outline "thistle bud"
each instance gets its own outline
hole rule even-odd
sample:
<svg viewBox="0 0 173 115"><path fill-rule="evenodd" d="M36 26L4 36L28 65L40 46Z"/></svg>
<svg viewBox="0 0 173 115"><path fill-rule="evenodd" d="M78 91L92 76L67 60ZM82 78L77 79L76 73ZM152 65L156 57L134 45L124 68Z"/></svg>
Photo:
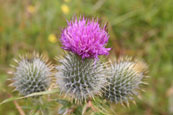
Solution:
<svg viewBox="0 0 173 115"><path fill-rule="evenodd" d="M127 103L128 105L128 100L133 98L134 95L138 95L138 94L137 90L141 90L140 89L139 85L143 83L142 80L144 78L145 68L146 70L146 65L142 66L140 62L140 69L138 69L139 65L137 61L133 61L130 59L122 59L113 64L108 68L108 72L110 77L108 78L107 79L108 84L104 90L103 94L104 98L105 98L111 102L118 103L122 103L120 104Z"/></svg>
<svg viewBox="0 0 173 115"><path fill-rule="evenodd" d="M87 59L82 59L82 57L72 53L70 53L64 57L65 58L60 60L61 65L56 67L56 68L58 71L56 74L57 83L59 86L60 90L74 99L76 100L74 101L81 102L87 100L87 98L94 97L94 95L99 94L100 94L101 89L103 88L106 81L105 76L105 71L103 65L99 60L91 59L93 58Z"/></svg>
<svg viewBox="0 0 173 115"><path fill-rule="evenodd" d="M20 92L20 94L25 95L31 94L32 93L44 91L48 88L50 84L50 80L51 72L52 67L48 61L44 56L39 56L39 54L33 53L34 54L29 54L25 56L20 56L18 60L16 59L17 64L18 65L14 66L16 70L14 73L14 78L12 79L13 81L12 86L16 87L16 90Z"/></svg>

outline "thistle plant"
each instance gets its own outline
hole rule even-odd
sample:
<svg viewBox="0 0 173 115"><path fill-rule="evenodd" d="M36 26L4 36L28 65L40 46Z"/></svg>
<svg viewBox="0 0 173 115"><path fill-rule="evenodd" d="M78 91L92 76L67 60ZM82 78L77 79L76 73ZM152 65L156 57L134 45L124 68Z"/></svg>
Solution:
<svg viewBox="0 0 173 115"><path fill-rule="evenodd" d="M63 58L65 59L60 60L61 66L57 66L58 71L56 75L57 80L57 84L58 84L61 91L70 96L78 102L84 101L91 97L91 98L100 93L101 89L105 86L106 81L105 72L102 62L98 60L98 55L108 55L110 48L105 48L105 44L107 43L109 37L107 32L105 30L105 25L102 29L97 21L84 18L79 20L75 19L74 21L68 22L68 26L63 30L61 37L61 41L63 46L62 48L71 52L72 53L70 53Z"/></svg>
<svg viewBox="0 0 173 115"><path fill-rule="evenodd" d="M111 62L111 66L107 68L108 73L110 77L108 78L107 79L108 84L104 90L103 95L103 97L107 99L109 101L117 104L118 103L124 104L125 102L128 106L129 103L128 102L129 98L131 101L133 98L133 96L138 95L138 90L140 90L140 87L138 87L142 84L146 84L141 80L145 77L146 67L146 65L136 60L133 61L131 58L122 58L120 59L114 63Z"/></svg>
<svg viewBox="0 0 173 115"><path fill-rule="evenodd" d="M77 20L77 18L69 22L68 21L68 25L62 32L60 40L63 46L61 47L65 50L71 51L72 52L82 57L82 59L87 58L95 58L97 59L99 55L108 55L111 48L105 48L106 43L107 44L109 36L106 30L106 25L105 25L101 28L97 20L91 19L93 20L87 19L83 17L82 19Z"/></svg>
<svg viewBox="0 0 173 115"><path fill-rule="evenodd" d="M88 97L93 98L97 93L97 95L101 94L100 90L103 88L106 82L105 76L105 72L103 64L98 60L95 61L94 59L86 59L84 60L79 56L72 53L68 53L64 58L65 59L61 59L60 62L61 65L56 67L56 68L58 71L56 75L57 81L58 84L61 91L61 92L65 92L65 94L70 96L73 99L75 99L75 102L79 102L86 101L86 100Z"/></svg>
<svg viewBox="0 0 173 115"><path fill-rule="evenodd" d="M104 102L108 102L115 103L128 104L129 100L133 100L133 96L138 95L138 93L141 89L140 85L144 84L143 79L145 76L146 69L146 65L136 60L133 60L129 58L122 58L114 62L109 63L103 61L98 57L101 55L109 55L110 48L105 48L109 38L109 34L106 30L106 25L101 26L98 22L98 20L92 19L82 18L75 18L71 21L67 22L67 27L62 30L61 36L60 40L62 44L62 48L67 51L63 57L58 59L59 65L55 66L56 72L54 73L58 89L53 93L61 91L57 94L61 94L69 98L74 101L70 102L65 100L59 102L64 103L63 110L63 114L61 110L60 113L65 115L69 111L64 111L67 107L70 108L69 105L80 103L86 104L86 106L83 106L82 115L87 109L89 107L96 111L96 108L103 108L102 105L106 105ZM46 91L49 87L51 80L52 71L53 67L44 56L35 53L28 55L24 56L20 56L16 61L14 76L12 86L16 87L16 89L21 94L25 96L33 93L38 92Z"/></svg>
<svg viewBox="0 0 173 115"><path fill-rule="evenodd" d="M21 56L17 59L15 59L16 64L15 68L16 70L14 73L14 78L11 80L13 81L12 86L16 87L15 91L16 90L18 91L23 95L27 95L32 93L39 92L47 90L50 84L51 79L50 79L52 67L50 63L48 63L48 60L43 56L39 56L39 54L35 53L31 54L28 54L24 56Z"/></svg>

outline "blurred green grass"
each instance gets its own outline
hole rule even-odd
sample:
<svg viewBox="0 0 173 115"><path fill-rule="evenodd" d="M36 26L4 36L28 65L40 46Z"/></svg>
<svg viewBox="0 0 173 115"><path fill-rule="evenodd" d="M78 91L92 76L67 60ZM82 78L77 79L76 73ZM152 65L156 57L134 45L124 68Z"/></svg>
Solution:
<svg viewBox="0 0 173 115"><path fill-rule="evenodd" d="M6 80L11 76L5 73L12 69L8 66L12 63L12 59L22 53L29 51L35 51L42 52L49 56L52 61L54 61L54 57L62 54L63 52L60 47L59 39L62 28L66 26L66 20L70 19L74 16L79 16L96 17L100 18L102 24L108 22L108 30L110 34L110 38L108 46L112 48L110 57L125 55L133 56L144 60L149 66L149 75L152 76L148 79L149 85L145 88L146 92L142 94L142 100L137 99L137 106L131 104L130 108L123 108L120 106L116 106L116 112L121 115L166 115L171 114L169 98L173 98L169 92L172 87L173 89L173 77L172 79L173 71L173 10L172 6L173 2L172 0L103 0L52 0L48 1L44 0L5 0L7 1L0 0L0 91L0 102L12 95L17 95L16 93L12 93L12 88L8 87L9 82ZM9 115L15 115L19 114L14 104L12 103L7 103L0 107L0 114ZM57 41L52 41L48 38L51 34L56 35Z"/></svg>

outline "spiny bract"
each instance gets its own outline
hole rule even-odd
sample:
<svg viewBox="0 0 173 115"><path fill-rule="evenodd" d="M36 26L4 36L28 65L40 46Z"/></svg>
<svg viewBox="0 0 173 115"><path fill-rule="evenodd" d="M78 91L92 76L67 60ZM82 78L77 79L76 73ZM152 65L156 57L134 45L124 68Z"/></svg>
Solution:
<svg viewBox="0 0 173 115"><path fill-rule="evenodd" d="M104 72L105 72L103 65L99 60L91 59L83 59L79 56L75 54L70 53L64 57L65 58L60 60L61 66L57 66L56 68L58 71L56 75L57 80L57 84L58 84L61 91L68 95L77 102L83 102L87 100L87 98L91 97L91 98L96 94L100 94L100 90L103 88L106 81Z"/></svg>
<svg viewBox="0 0 173 115"><path fill-rule="evenodd" d="M144 76L144 72L146 65L145 67L141 65L139 69L139 64L135 61L131 61L131 59L121 59L121 60L116 62L115 64L111 64L111 65L108 69L109 73L108 71L110 77L108 78L107 79L108 84L104 90L103 94L104 98L105 98L111 102L118 103L122 103L120 104L127 103L128 105L128 99L133 99L132 95L133 96L138 94L137 89L141 89L139 87L139 85L143 83L142 80ZM141 69L142 68L144 69Z"/></svg>
<svg viewBox="0 0 173 115"><path fill-rule="evenodd" d="M15 71L12 86L15 86L17 91L19 91L21 95L26 95L37 92L45 91L49 86L50 82L50 78L52 66L51 67L50 63L47 63L48 60L43 56L39 56L39 55L35 53L33 54L29 54L25 56L21 56L20 55L19 60L16 60L17 64L16 69L16 73Z"/></svg>

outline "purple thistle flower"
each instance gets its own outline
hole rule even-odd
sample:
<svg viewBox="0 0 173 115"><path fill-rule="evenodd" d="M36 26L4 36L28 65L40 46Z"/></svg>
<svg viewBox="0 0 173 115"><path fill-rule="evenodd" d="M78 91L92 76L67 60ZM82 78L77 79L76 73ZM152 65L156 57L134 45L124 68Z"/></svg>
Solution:
<svg viewBox="0 0 173 115"><path fill-rule="evenodd" d="M105 48L105 46L108 41L109 36L105 29L106 29L106 27L105 25L102 29L100 26L97 20L96 22L94 19L90 20L83 17L83 19L80 18L78 21L77 18L73 21L68 22L67 21L68 25L63 31L60 39L62 43L63 47L62 48L66 50L71 51L76 54L77 54L83 58L81 59L88 58L98 58L98 55L108 55L111 48Z"/></svg>

